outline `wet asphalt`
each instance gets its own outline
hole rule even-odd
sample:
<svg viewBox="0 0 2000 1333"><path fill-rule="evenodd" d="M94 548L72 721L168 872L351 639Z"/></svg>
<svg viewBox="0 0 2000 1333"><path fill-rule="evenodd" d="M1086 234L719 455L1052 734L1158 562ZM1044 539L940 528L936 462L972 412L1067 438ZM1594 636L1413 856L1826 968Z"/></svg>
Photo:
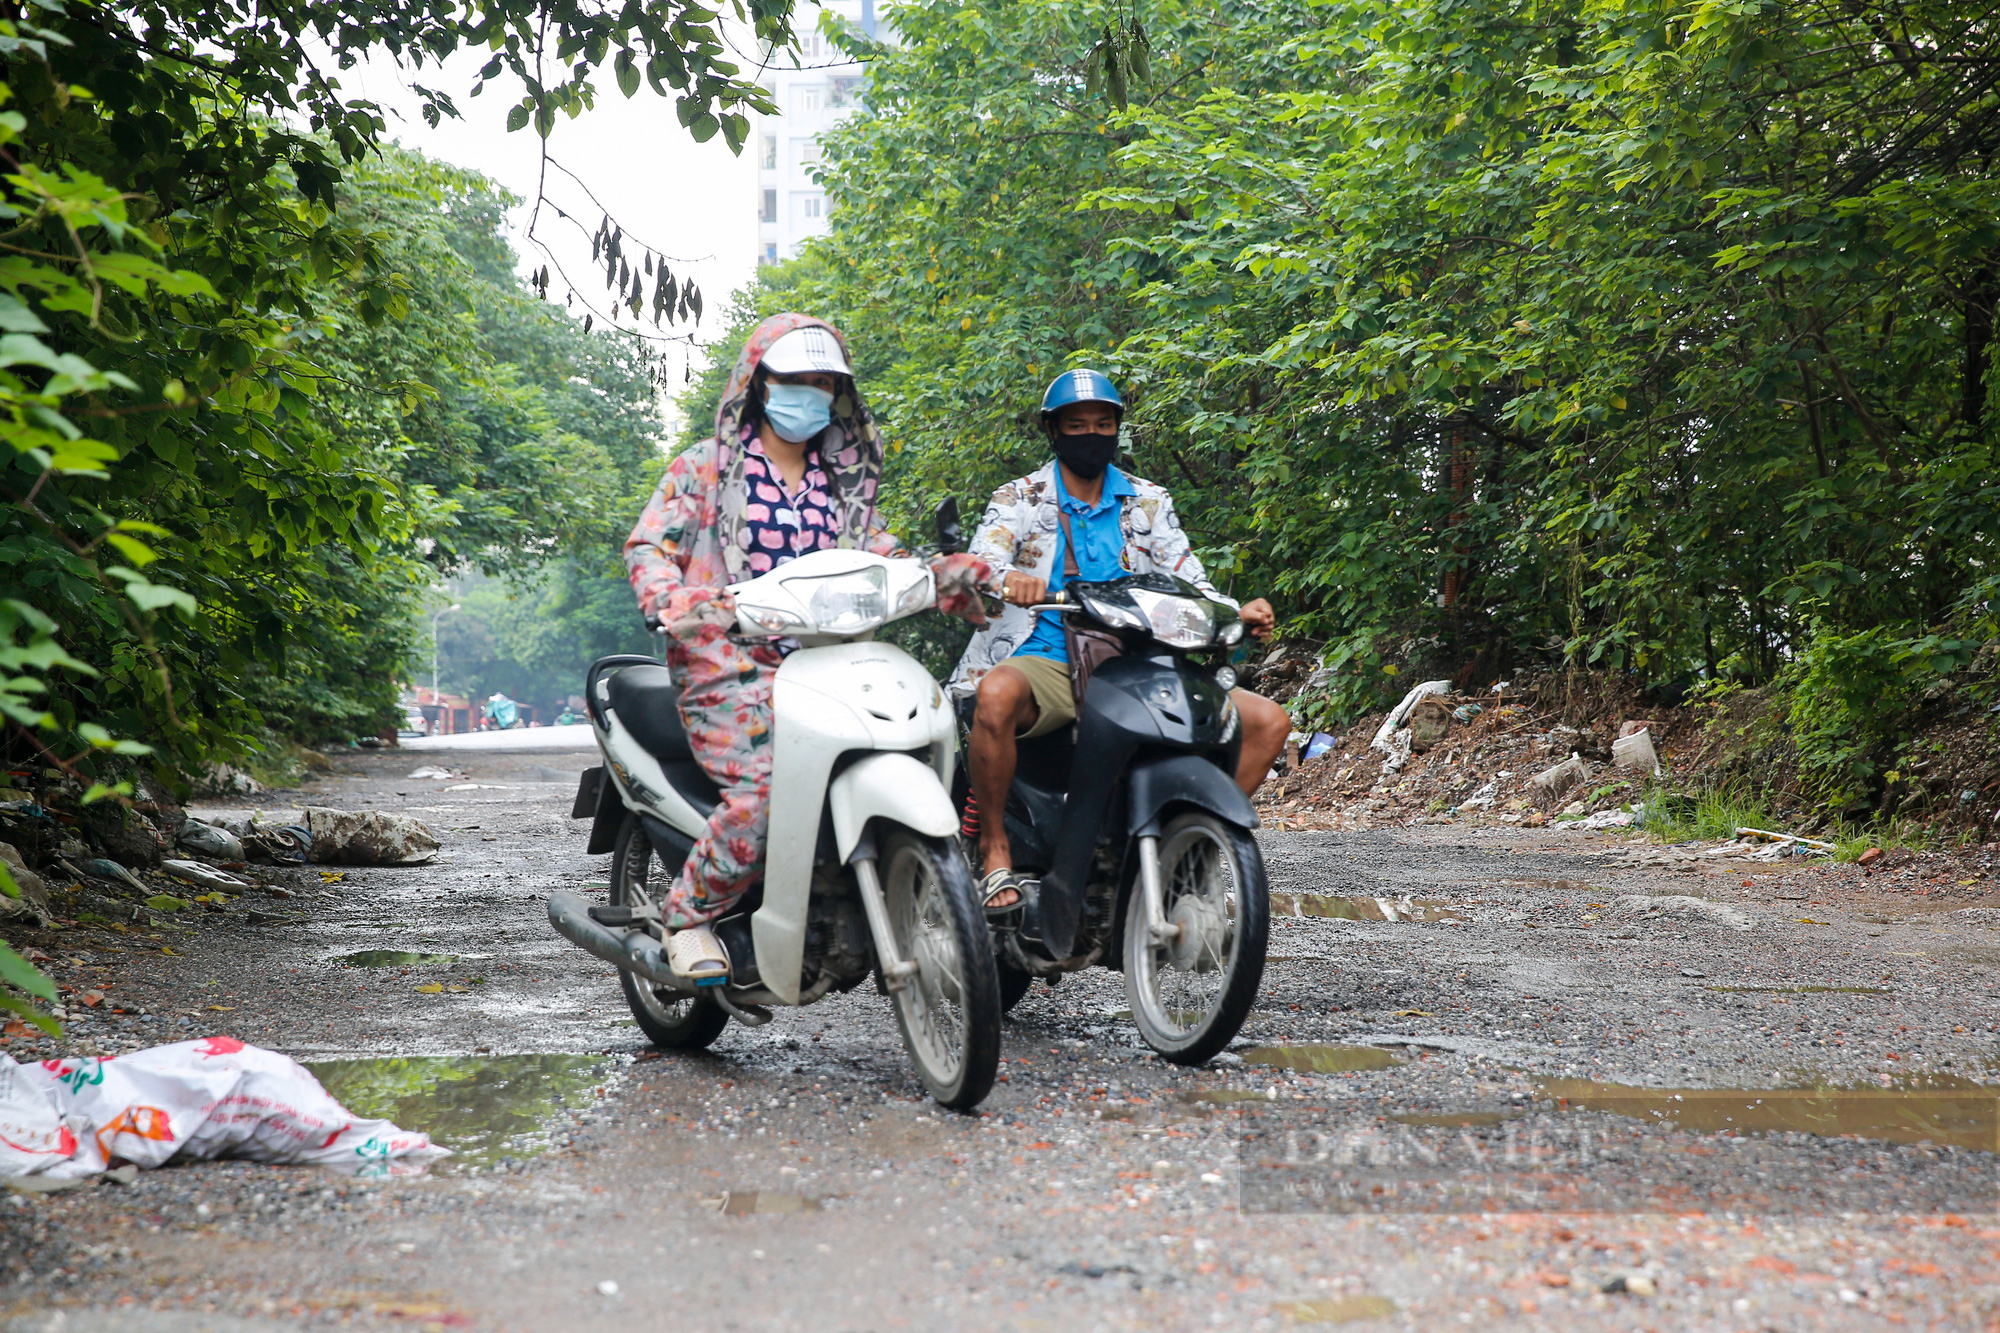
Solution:
<svg viewBox="0 0 2000 1333"><path fill-rule="evenodd" d="M1170 1067L1136 1043L1120 976L1099 969L1033 988L1007 1023L1002 1080L976 1117L940 1112L909 1071L887 1002L866 988L725 1036L700 1057L652 1052L632 1025L610 969L555 937L542 914L547 893L604 882L568 807L588 754L354 755L311 789L231 803L388 809L426 819L446 844L435 866L265 872L292 897L250 895L194 924L64 933L52 970L70 984L106 982L122 1016L78 1008L67 1049L89 1054L219 1032L297 1055L358 1110L430 1130L461 1153L428 1177L370 1180L236 1163L191 1164L57 1195L0 1197L0 1329L235 1330L346 1324L408 1328L1277 1328L1305 1322L1403 1328L1987 1328L2000 1319L1995 1178L2000 909L1936 909L1832 867L1665 855L1638 837L1459 826L1261 835L1278 904L1263 995L1236 1051L1203 1070ZM443 960L358 968L338 960L367 949ZM464 776L445 781L404 776L441 761Z"/></svg>

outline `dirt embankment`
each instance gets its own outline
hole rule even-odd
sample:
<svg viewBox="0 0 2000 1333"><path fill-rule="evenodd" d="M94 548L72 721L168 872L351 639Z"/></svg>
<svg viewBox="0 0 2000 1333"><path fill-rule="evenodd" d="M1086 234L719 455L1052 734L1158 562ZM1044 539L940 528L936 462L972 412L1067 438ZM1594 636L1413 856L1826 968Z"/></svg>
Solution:
<svg viewBox="0 0 2000 1333"><path fill-rule="evenodd" d="M1702 792L1732 790L1782 831L1827 837L1878 827L1888 848L1908 841L1946 850L1994 842L2000 806L2000 751L1987 710L1942 690L1918 720L1918 730L1879 793L1836 810L1812 799L1777 699L1766 692L1742 692L1718 704L1659 706L1607 676L1523 675L1484 690L1447 692L1418 705L1412 718L1388 734L1389 749L1372 746L1389 713L1353 719L1329 748L1304 735L1257 797L1267 823L1278 828L1345 828L1462 822L1562 828L1644 826L1650 794L1655 832L1660 814ZM1310 691L1310 658L1294 650L1245 682L1287 703ZM1643 730L1658 767L1648 764L1620 738Z"/></svg>

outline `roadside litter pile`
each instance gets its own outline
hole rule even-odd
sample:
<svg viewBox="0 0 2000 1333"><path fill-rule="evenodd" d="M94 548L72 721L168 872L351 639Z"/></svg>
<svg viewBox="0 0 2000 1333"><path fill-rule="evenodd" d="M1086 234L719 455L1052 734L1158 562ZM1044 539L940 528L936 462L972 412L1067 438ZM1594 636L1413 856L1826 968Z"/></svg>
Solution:
<svg viewBox="0 0 2000 1333"><path fill-rule="evenodd" d="M1502 684L1481 695L1454 694L1445 680L1416 685L1387 715L1359 720L1342 735L1294 736L1283 769L1259 794L1259 804L1271 827L1324 828L1476 820L1535 827L1610 828L1643 824L1643 796L1648 783L1665 773L1663 726L1651 717L1623 717L1588 728L1567 725Z"/></svg>
<svg viewBox="0 0 2000 1333"><path fill-rule="evenodd" d="M12 1189L48 1189L111 1172L130 1182L131 1168L152 1169L176 1160L232 1158L274 1164L316 1165L378 1174L415 1167L449 1154L421 1133L405 1132L386 1120L356 1118L324 1090L311 1073L289 1057L222 1036L143 1050L116 1058L70 1058L22 1065L0 1054L0 1176Z"/></svg>

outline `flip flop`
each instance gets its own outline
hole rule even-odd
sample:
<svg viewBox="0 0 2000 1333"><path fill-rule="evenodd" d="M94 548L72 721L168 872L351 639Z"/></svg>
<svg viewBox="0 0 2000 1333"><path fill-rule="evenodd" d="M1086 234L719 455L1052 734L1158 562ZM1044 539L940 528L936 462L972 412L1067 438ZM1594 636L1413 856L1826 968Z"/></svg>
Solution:
<svg viewBox="0 0 2000 1333"><path fill-rule="evenodd" d="M670 932L666 941L666 952L670 966L675 975L695 982L698 986L719 985L729 980L729 963L727 955L713 931L704 925Z"/></svg>
<svg viewBox="0 0 2000 1333"><path fill-rule="evenodd" d="M1010 868L990 872L981 883L980 890L983 909L989 917L999 917L1016 910L1025 903L1027 878L1018 874ZM1008 892L1014 893L1014 901L997 905L993 900Z"/></svg>

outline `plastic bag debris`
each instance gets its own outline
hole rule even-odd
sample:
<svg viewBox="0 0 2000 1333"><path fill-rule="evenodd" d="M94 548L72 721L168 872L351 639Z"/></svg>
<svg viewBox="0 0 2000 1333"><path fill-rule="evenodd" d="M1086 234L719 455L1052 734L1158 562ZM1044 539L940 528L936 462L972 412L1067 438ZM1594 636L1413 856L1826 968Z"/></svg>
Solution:
<svg viewBox="0 0 2000 1333"><path fill-rule="evenodd" d="M282 864L303 864L310 858L313 847L312 835L306 827L295 825L282 825L268 828L256 827L243 837L247 857Z"/></svg>
<svg viewBox="0 0 2000 1333"><path fill-rule="evenodd" d="M1449 695L1450 681L1437 680L1420 684L1412 688L1384 721L1371 742L1370 748L1381 751L1389 757L1383 768L1384 773L1398 771L1408 760L1411 753L1411 737L1404 724L1419 700L1432 695Z"/></svg>
<svg viewBox="0 0 2000 1333"><path fill-rule="evenodd" d="M311 838L313 859L321 864L400 865L420 864L433 860L441 845L435 833L425 824L411 817L368 811L346 811L309 807L305 812Z"/></svg>
<svg viewBox="0 0 2000 1333"><path fill-rule="evenodd" d="M1310 760L1319 758L1339 744L1339 737L1331 733L1316 731L1305 745L1300 756L1302 760Z"/></svg>
<svg viewBox="0 0 2000 1333"><path fill-rule="evenodd" d="M243 845L237 836L223 828L189 817L182 822L176 834L176 842L183 849L195 855L208 857L221 861L239 861L245 859Z"/></svg>
<svg viewBox="0 0 2000 1333"><path fill-rule="evenodd" d="M122 882L142 892L149 892L148 887L123 865L104 858L94 858L81 861L79 867L83 873L94 877Z"/></svg>
<svg viewBox="0 0 2000 1333"><path fill-rule="evenodd" d="M410 779L425 780L452 780L456 775L444 768L433 766L425 766L413 771L408 775Z"/></svg>
<svg viewBox="0 0 2000 1333"><path fill-rule="evenodd" d="M1614 768L1621 771L1635 771L1649 775L1657 775L1661 769L1652 743L1649 730L1643 727L1618 738L1612 745L1612 763Z"/></svg>
<svg viewBox="0 0 2000 1333"><path fill-rule="evenodd" d="M107 1058L61 1059L23 1066L0 1054L0 1177L76 1178L100 1174L118 1160L151 1169L174 1159L232 1159L382 1171L391 1162L413 1167L449 1154L421 1133L407 1132L384 1120L356 1118L327 1093L311 1073L287 1056L221 1036Z"/></svg>
<svg viewBox="0 0 2000 1333"><path fill-rule="evenodd" d="M1589 764L1573 751L1570 758L1547 769L1533 778L1528 785L1546 802L1553 802L1574 787L1588 780L1590 773Z"/></svg>

